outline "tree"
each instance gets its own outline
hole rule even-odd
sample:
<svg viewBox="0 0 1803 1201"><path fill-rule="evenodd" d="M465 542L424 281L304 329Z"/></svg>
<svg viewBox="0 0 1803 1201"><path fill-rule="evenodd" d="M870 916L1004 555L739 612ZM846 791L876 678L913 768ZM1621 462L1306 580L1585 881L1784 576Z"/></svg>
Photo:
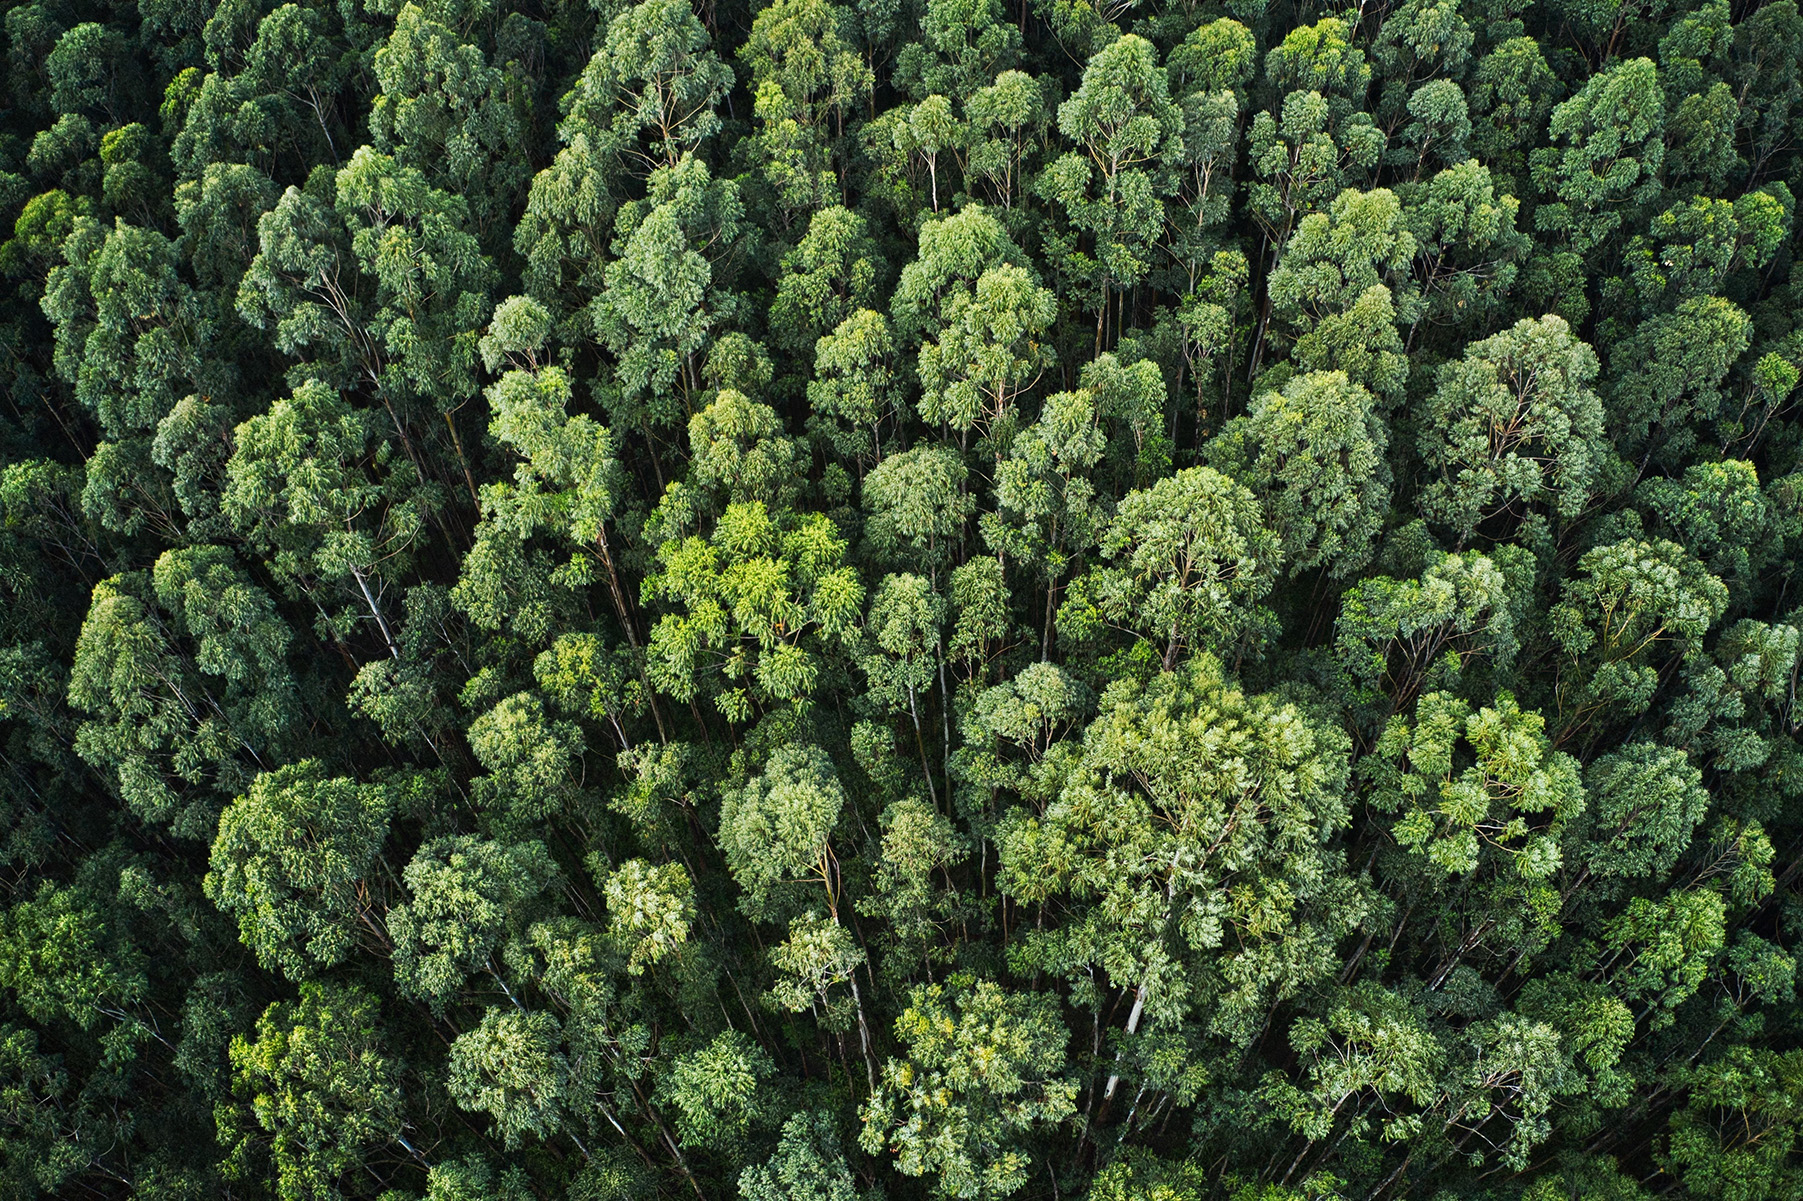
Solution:
<svg viewBox="0 0 1803 1201"><path fill-rule="evenodd" d="M1725 586L1679 546L1668 541L1647 542L1630 539L1590 550L1579 560L1578 571L1561 588L1561 599L1549 616L1562 659L1557 692L1562 717L1575 726L1606 708L1618 718L1644 711L1659 678L1653 663L1663 643L1672 642L1680 655L1720 618L1728 600Z"/></svg>
<svg viewBox="0 0 1803 1201"><path fill-rule="evenodd" d="M918 367L922 391L918 407L923 421L946 426L958 434L960 447L967 448L973 432L981 444L994 446L997 459L1013 431L1018 399L1034 387L1051 361L1051 348L1042 341L1057 314L1054 296L1022 268L1004 265L984 270L970 293L955 292L941 305L938 337L920 345Z"/></svg>
<svg viewBox="0 0 1803 1201"><path fill-rule="evenodd" d="M812 689L823 653L844 641L862 607L863 590L851 568L843 565L845 545L822 514L770 513L760 501L729 504L709 537L670 538L659 551L660 570L645 579L646 602L665 601L671 608L652 629L647 649L651 683L681 701L693 700L707 681L714 705L733 722L744 722L755 704L803 701Z"/></svg>
<svg viewBox="0 0 1803 1201"><path fill-rule="evenodd" d="M979 180L990 190L990 199L1008 215L1024 200L1032 154L1043 143L1053 118L1045 84L1021 70L1006 70L994 76L993 81L972 91L960 91L971 138L963 168L967 185Z"/></svg>
<svg viewBox="0 0 1803 1201"><path fill-rule="evenodd" d="M767 998L776 1006L791 1012L812 1011L825 1028L839 1032L849 1027L856 1008L833 995L836 986L848 983L868 958L845 927L810 910L790 923L789 939L771 950L771 964L780 973Z"/></svg>
<svg viewBox="0 0 1803 1201"><path fill-rule="evenodd" d="M231 1176L250 1174L259 1143L265 1143L276 1174L276 1193L284 1201L325 1201L340 1196L339 1182L372 1148L403 1137L398 1065L382 1048L376 999L365 991L310 982L302 984L298 1001L273 1003L257 1020L255 1040L234 1035L230 1051L235 1095L248 1104L251 1118L266 1138L259 1138L230 1108L220 1111L220 1139L232 1150L226 1169Z"/></svg>
<svg viewBox="0 0 1803 1201"><path fill-rule="evenodd" d="M1249 154L1255 178L1248 186L1248 210L1263 234L1273 266L1305 215L1323 208L1345 189L1350 173L1375 167L1382 150L1383 136L1362 112L1329 127L1335 109L1319 91L1291 91L1283 101L1280 118L1265 110L1255 114L1249 134ZM1262 334L1270 316L1267 302L1253 354L1254 370L1262 358Z"/></svg>
<svg viewBox="0 0 1803 1201"><path fill-rule="evenodd" d="M1657 68L1649 59L1641 58L1612 65L1591 78L1579 94L1555 108L1547 131L1554 144L1533 151L1532 171L1535 184L1550 199L1536 211L1537 228L1566 237L1573 253L1587 255L1615 232L1623 220L1623 210L1647 204L1657 196L1665 151L1665 115Z"/></svg>
<svg viewBox="0 0 1803 1201"><path fill-rule="evenodd" d="M863 218L839 205L815 213L801 242L783 258L783 270L770 311L773 340L799 354L814 349L821 338L838 329L856 314L864 314L876 294L878 254Z"/></svg>
<svg viewBox="0 0 1803 1201"><path fill-rule="evenodd" d="M212 324L194 291L178 276L176 246L161 234L116 220L110 231L93 218L78 216L62 246L63 265L50 269L41 303L54 328L56 372L72 387L75 399L92 413L115 452L141 460L148 457L148 436L189 391L218 386L226 381L202 369ZM99 472L84 499L86 506L122 533L132 533L149 521L176 535L181 524L162 501L156 477L126 471L115 477ZM106 484L113 484L114 497L106 496Z"/></svg>
<svg viewBox="0 0 1803 1201"><path fill-rule="evenodd" d="M1040 815L1019 807L1005 816L997 836L1004 890L1023 905L1069 897L1069 916L1060 927L1028 935L1020 949L1025 961L1068 980L1074 1004L1100 1012L1117 998L1128 1005L1124 1031L1131 1040L1148 1018L1156 1029L1176 1030L1192 1012L1210 1035L1243 1047L1254 1035L1268 1007L1331 970L1331 944L1356 918L1365 901L1327 841L1350 817L1343 794L1348 748L1343 734L1294 705L1271 696L1249 697L1229 683L1219 661L1205 653L1141 686L1126 679L1110 686L1078 749L1070 748L1057 795ZM1111 1101L1125 1069L1118 1057L1102 1093ZM1152 1091L1168 1091L1172 1081L1151 1079Z"/></svg>
<svg viewBox="0 0 1803 1201"><path fill-rule="evenodd" d="M1795 1185L1796 1169L1787 1162L1798 1140L1799 1070L1799 1055L1736 1047L1718 1059L1686 1073L1691 1090L1687 1107L1674 1115L1665 1161L1693 1194L1706 1197L1736 1197L1778 1192Z"/></svg>
<svg viewBox="0 0 1803 1201"><path fill-rule="evenodd" d="M677 953L686 942L696 918L694 887L687 870L680 864L651 865L640 859L630 860L608 874L602 884L609 912L609 933L626 956L628 973L638 974Z"/></svg>
<svg viewBox="0 0 1803 1201"><path fill-rule="evenodd" d="M285 659L293 635L267 595L251 581L222 547L164 551L150 574L132 573L98 583L75 645L69 680L69 703L89 716L75 733L75 752L109 777L129 807L147 821L170 824L179 836L209 839L221 803L244 788L265 764L260 751L281 748L298 715L294 681Z"/></svg>
<svg viewBox="0 0 1803 1201"><path fill-rule="evenodd" d="M1473 73L1470 101L1473 113L1472 147L1482 161L1512 180L1526 181L1529 157L1558 98L1559 81L1548 66L1540 44L1530 37L1515 37L1502 41L1480 59Z"/></svg>
<svg viewBox="0 0 1803 1201"><path fill-rule="evenodd" d="M1695 827L1702 821L1711 802L1700 773L1680 751L1648 742L1635 742L1597 759L1586 772L1586 782L1593 800L1593 828L1584 869L1598 876L1633 876L1663 879L1689 844Z"/></svg>
<svg viewBox="0 0 1803 1201"><path fill-rule="evenodd" d="M982 206L973 204L952 215L926 219L920 224L917 258L903 267L892 300L890 313L896 337L905 341L934 337L958 308L969 306L976 281L990 268L1008 266L1024 269L1029 259L1011 239L1000 221Z"/></svg>
<svg viewBox="0 0 1803 1201"><path fill-rule="evenodd" d="M862 468L882 461L886 428L893 430L900 420L899 387L894 364L896 350L888 322L880 312L860 308L815 342L814 376L807 384L811 432L828 443L836 454L850 457Z"/></svg>
<svg viewBox="0 0 1803 1201"><path fill-rule="evenodd" d="M553 1015L490 1008L479 1026L458 1036L450 1051L448 1087L452 1097L463 1109L488 1113L508 1150L517 1150L525 1133L541 1139L555 1135L561 1127L559 1104L569 1076L568 1062L558 1049L560 1029Z"/></svg>
<svg viewBox="0 0 1803 1201"><path fill-rule="evenodd" d="M921 41L905 44L897 55L892 77L918 101L931 94L964 98L995 81L998 75L1017 65L1023 34L1005 19L999 0L929 0L919 27Z"/></svg>
<svg viewBox="0 0 1803 1201"><path fill-rule="evenodd" d="M1364 194L1350 188L1336 197L1327 214L1312 213L1303 218L1266 283L1271 315L1288 333L1297 366L1305 371L1343 370L1356 383L1390 399L1399 396L1408 371L1393 321L1412 323L1416 302L1405 273L1417 250L1395 195L1384 189Z"/></svg>
<svg viewBox="0 0 1803 1201"><path fill-rule="evenodd" d="M869 644L859 663L869 683L869 701L882 712L907 712L912 722L929 791L936 793L932 768L928 761L920 714L922 693L929 693L940 661L945 604L926 579L912 574L886 576L873 595L865 629Z"/></svg>
<svg viewBox="0 0 1803 1201"><path fill-rule="evenodd" d="M968 471L955 452L946 447L925 445L891 456L876 465L865 478L861 494L867 514L865 532L874 550L892 561L924 570L934 577L953 558L962 543L966 524L976 502L966 489Z"/></svg>
<svg viewBox="0 0 1803 1201"><path fill-rule="evenodd" d="M1495 521L1501 537L1550 515L1574 518L1587 502L1605 464L1607 452L1601 403L1588 385L1598 372L1596 357L1589 347L1572 337L1565 321L1553 315L1534 321L1523 319L1505 332L1469 346L1461 360L1443 365L1422 414L1419 450L1426 465L1440 475L1422 494L1422 510L1430 519L1454 530L1463 545L1487 522Z"/></svg>
<svg viewBox="0 0 1803 1201"><path fill-rule="evenodd" d="M1425 197L1405 209L1404 220L1417 245L1416 272L1421 298L1421 320L1438 325L1467 326L1497 311L1505 302L1519 274L1519 262L1530 247L1530 239L1514 227L1519 204L1511 194L1498 194L1491 170L1472 158L1441 169L1428 181Z"/></svg>
<svg viewBox="0 0 1803 1201"><path fill-rule="evenodd" d="M1408 706L1422 687L1454 688L1460 683L1466 667L1487 658L1497 672L1508 670L1521 643L1516 625L1523 571L1519 547L1499 548L1497 560L1473 553L1437 554L1418 578L1400 581L1383 575L1362 580L1346 593L1337 622L1335 655L1366 701L1387 700L1390 714Z"/></svg>
<svg viewBox="0 0 1803 1201"><path fill-rule="evenodd" d="M950 101L940 95L930 95L905 113L905 119L895 121L891 142L893 149L911 162L916 155L925 165L928 173L930 202L934 212L939 212L939 172L940 154L947 152L948 169L956 158L956 151L966 139L966 131L954 116Z"/></svg>
<svg viewBox="0 0 1803 1201"><path fill-rule="evenodd" d="M822 1112L799 1112L784 1122L780 1145L765 1164L748 1166L741 1173L737 1186L744 1201L855 1201L857 1194L832 1119Z"/></svg>
<svg viewBox="0 0 1803 1201"><path fill-rule="evenodd" d="M828 906L836 910L840 883L829 841L847 800L832 763L818 746L788 745L773 750L763 770L722 799L719 840L729 866L746 894L742 904L749 914L761 915L780 907L784 898L798 895L791 885L823 886Z"/></svg>
<svg viewBox="0 0 1803 1201"><path fill-rule="evenodd" d="M1247 417L1235 418L1205 450L1213 467L1251 488L1279 537L1278 551L1292 574L1324 566L1336 577L1357 573L1369 560L1371 544L1388 508L1389 470L1384 455L1388 437L1377 415L1371 394L1340 372L1316 372L1290 379L1281 392L1268 392L1254 399Z"/></svg>
<svg viewBox="0 0 1803 1201"><path fill-rule="evenodd" d="M597 338L618 359L608 402L615 424L651 428L682 424L692 413L691 395L702 389L701 369L707 336L718 322L733 315L738 301L728 287L732 255L737 250L743 209L735 182L713 178L706 164L691 155L652 172L647 199L624 206L615 224L614 258L604 271L604 287L589 306Z"/></svg>
<svg viewBox="0 0 1803 1201"><path fill-rule="evenodd" d="M1090 58L1079 90L1059 107L1059 132L1081 147L1050 164L1038 185L1040 192L1063 207L1072 228L1090 244L1086 252L1072 240L1054 241L1050 254L1062 273L1087 285L1097 313L1096 352L1101 353L1111 296L1140 282L1151 266L1151 248L1163 224L1161 198L1170 188L1146 167L1175 149L1184 120L1170 98L1168 79L1150 42L1128 33Z"/></svg>
<svg viewBox="0 0 1803 1201"><path fill-rule="evenodd" d="M61 888L45 880L35 892L8 908L0 933L7 964L0 979L25 1015L45 1025L62 1021L82 1031L118 1024L111 1034L115 1042L127 1047L151 985L148 960L129 929L127 914L92 887L92 880ZM28 1079L41 1070L28 1063L20 1065ZM14 1054L25 1048L15 1039Z"/></svg>
<svg viewBox="0 0 1803 1201"><path fill-rule="evenodd" d="M911 990L907 1008L896 1021L896 1035L907 1046L907 1058L884 1063L882 1085L863 1109L864 1127L859 1144L872 1156L889 1147L899 1170L912 1177L933 1173L938 1191L946 1197L985 1198L1011 1195L1025 1183L1031 1159L1012 1144L1011 1138L1073 1112L1074 1085L1061 1077L1066 1055L1048 995L1009 993L991 981L964 976Z"/></svg>
<svg viewBox="0 0 1803 1201"><path fill-rule="evenodd" d="M365 146L340 171L315 170L304 189L289 188L258 224L260 249L238 290L237 313L253 327L270 333L278 350L305 361L296 383L311 376L341 388L367 387L387 410L408 457L420 463L406 417L410 404L423 400L445 420L464 482L474 500L474 479L451 413L476 393L476 347L489 312L492 268L471 231L468 201L431 185L422 170Z"/></svg>
<svg viewBox="0 0 1803 1201"><path fill-rule="evenodd" d="M1455 697L1435 691L1420 698L1412 726L1401 716L1390 720L1375 752L1381 765L1369 768L1373 775L1372 804L1382 812L1402 814L1391 830L1399 845L1426 858L1441 871L1456 875L1474 872L1483 861L1507 856L1514 873L1526 880L1544 879L1560 866L1563 828L1583 811L1587 800L1576 760L1550 748L1540 713L1521 710L1509 693L1498 694L1496 707L1476 710ZM1463 738L1476 762L1460 771L1455 746Z"/></svg>
<svg viewBox="0 0 1803 1201"><path fill-rule="evenodd" d="M596 51L566 101L566 110L591 124L604 147L641 175L657 167L673 167L721 127L717 109L732 81L730 68L712 51L710 35L691 9L668 0L645 0L620 12L608 25L605 41Z"/></svg>
<svg viewBox="0 0 1803 1201"><path fill-rule="evenodd" d="M1247 489L1209 467L1191 468L1122 498L1115 519L1101 537L1100 554L1119 565L1098 566L1074 583L1058 613L1060 636L1083 640L1105 623L1163 642L1162 662L1166 671L1174 667L1179 648L1225 648L1258 630L1257 602L1268 592L1281 564L1277 540L1263 524L1258 501Z"/></svg>
<svg viewBox="0 0 1803 1201"><path fill-rule="evenodd" d="M1707 423L1719 415L1724 405L1722 383L1749 343L1752 322L1738 307L1717 297L1700 297L1683 302L1674 313L1650 318L1611 352L1618 381L1609 407L1613 442L1625 456L1640 454L1641 465L1657 457L1672 462L1690 450Z"/></svg>
<svg viewBox="0 0 1803 1201"><path fill-rule="evenodd" d="M580 730L573 723L547 720L541 699L530 691L507 697L476 719L468 729L471 750L488 774L474 782L473 793L479 805L498 812L498 822L542 820L568 802L574 790L571 780L575 761L585 750Z"/></svg>
<svg viewBox="0 0 1803 1201"><path fill-rule="evenodd" d="M373 55L373 68L379 90L370 112L370 137L375 150L393 155L400 166L419 169L434 186L468 199L476 237L491 246L503 240L514 199L527 183L524 165L511 152L523 133L520 108L504 71L488 64L482 51L411 2L400 7L393 31Z"/></svg>
<svg viewBox="0 0 1803 1201"><path fill-rule="evenodd" d="M493 415L489 433L523 459L515 468L513 485L498 482L484 486L481 499L487 519L523 539L540 528L556 533L577 549L563 573L574 584L592 579L595 561L602 567L618 624L632 646L640 644L637 623L615 557L607 526L615 519L623 473L612 432L586 415L568 415L572 383L564 370L549 365L541 370L509 370L486 392ZM535 367L549 313L528 298L512 298L500 306L483 347L492 368L520 355Z"/></svg>
<svg viewBox="0 0 1803 1201"><path fill-rule="evenodd" d="M393 941L396 985L401 994L427 1001L435 1013L442 1013L472 971L484 971L512 998L493 956L505 934L522 926L530 903L557 878L557 868L543 844L535 841L509 844L466 835L437 838L423 845L401 873L409 899L388 911L387 926Z"/></svg>
<svg viewBox="0 0 1803 1201"><path fill-rule="evenodd" d="M256 776L247 794L234 801L221 815L205 885L207 894L223 912L237 916L241 939L266 966L299 980L342 962L351 949L358 925L374 929L362 891L387 835L392 799L387 789L342 778L326 778L323 764L308 760Z"/></svg>
<svg viewBox="0 0 1803 1201"><path fill-rule="evenodd" d="M835 162L843 153L833 145L844 137L846 120L872 91L875 77L850 42L847 11L824 0L781 0L755 14L749 37L737 53L750 71L755 116L759 126L751 145L768 184L780 201L784 221L825 208L840 198Z"/></svg>
<svg viewBox="0 0 1803 1201"><path fill-rule="evenodd" d="M220 495L220 509L241 535L265 554L277 577L313 601L323 630L340 639L348 637L367 613L391 658L400 653L382 601L393 581L405 578L428 516L440 502L437 490L423 483L414 464L395 461L368 412L350 407L333 387L310 379L263 414L244 422L233 433L236 448L225 466L226 484Z"/></svg>
<svg viewBox="0 0 1803 1201"><path fill-rule="evenodd" d="M950 956L950 948L937 945L958 904L954 891L933 884L935 869L943 875L968 855L968 848L954 826L937 809L918 797L906 797L887 806L880 817L883 834L880 860L871 894L858 902L859 913L885 918L899 958L909 961L941 962Z"/></svg>
<svg viewBox="0 0 1803 1201"><path fill-rule="evenodd" d="M730 1030L676 1059L664 1090L677 1112L676 1125L683 1144L730 1151L755 1123L763 1119L767 1099L759 1093L761 1082L775 1071L768 1055L743 1034Z"/></svg>
<svg viewBox="0 0 1803 1201"><path fill-rule="evenodd" d="M774 410L731 388L724 388L688 422L691 457L687 485L699 491L705 489L729 503L759 503L781 510L794 500L803 472L798 444L781 434L782 423Z"/></svg>

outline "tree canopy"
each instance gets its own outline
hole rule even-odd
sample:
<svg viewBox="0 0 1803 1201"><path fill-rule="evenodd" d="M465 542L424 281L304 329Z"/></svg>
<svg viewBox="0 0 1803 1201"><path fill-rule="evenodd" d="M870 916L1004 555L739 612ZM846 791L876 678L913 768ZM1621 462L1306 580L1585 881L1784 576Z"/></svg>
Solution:
<svg viewBox="0 0 1803 1201"><path fill-rule="evenodd" d="M1269 0L0 0L0 1198L286 1201L1548 1201L1803 1198L1803 577L1802 17L1796 0L1394 0L1325 6Z"/></svg>

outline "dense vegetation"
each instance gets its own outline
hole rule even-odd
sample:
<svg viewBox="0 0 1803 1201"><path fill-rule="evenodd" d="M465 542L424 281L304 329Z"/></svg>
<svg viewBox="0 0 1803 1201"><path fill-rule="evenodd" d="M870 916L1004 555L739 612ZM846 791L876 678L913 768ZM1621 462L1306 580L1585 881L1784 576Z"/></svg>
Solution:
<svg viewBox="0 0 1803 1201"><path fill-rule="evenodd" d="M1174 1201L1787 1199L1802 1196L1803 671L1803 276L1792 273L1803 168L1803 19L1794 0L1379 0L1338 11L1289 0L530 0L2 0L7 93L0 128L0 936L0 1195L10 1198L847 1201L941 1197Z"/></svg>

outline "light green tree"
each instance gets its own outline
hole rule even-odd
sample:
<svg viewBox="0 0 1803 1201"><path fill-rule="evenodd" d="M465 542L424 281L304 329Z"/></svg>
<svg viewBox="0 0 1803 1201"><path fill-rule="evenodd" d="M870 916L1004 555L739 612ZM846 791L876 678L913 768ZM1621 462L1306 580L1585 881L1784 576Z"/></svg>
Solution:
<svg viewBox="0 0 1803 1201"><path fill-rule="evenodd" d="M652 629L648 645L648 673L653 685L682 701L693 700L706 689L716 707L735 723L747 720L754 704L805 702L821 669L820 657L844 641L862 610L863 590L852 568L844 565L845 544L824 514L770 513L761 502L729 504L709 536L671 539L658 549L659 569L647 577L644 587L646 602L662 602L671 608Z"/></svg>
<svg viewBox="0 0 1803 1201"><path fill-rule="evenodd" d="M990 1198L1011 1195L1026 1182L1031 1159L1011 1141L1042 1123L1059 1121L1074 1111L1075 1085L1063 1077L1066 1050L1051 996L1004 990L994 982L960 974L944 984L915 987L895 1028L908 1053L884 1063L881 1084L864 1108L860 1146L873 1156L888 1148L905 1176L931 1176L941 1197Z"/></svg>
<svg viewBox="0 0 1803 1201"><path fill-rule="evenodd" d="M283 1201L338 1201L341 1181L377 1147L404 1138L399 1064L383 1047L377 999L364 990L309 982L301 985L299 1000L271 1004L257 1020L254 1039L235 1035L230 1048L234 1093L248 1104L253 1129L239 1110L221 1106L219 1138L231 1150L224 1168L229 1179L261 1176L253 1158L265 1145L273 1170L276 1195Z"/></svg>
<svg viewBox="0 0 1803 1201"><path fill-rule="evenodd" d="M1111 562L1074 581L1058 613L1060 637L1087 639L1106 624L1163 643L1162 664L1167 671L1176 665L1179 649L1228 648L1257 633L1261 619L1258 603L1269 590L1282 564L1278 540L1264 524L1259 503L1250 491L1210 467L1190 468L1122 498L1115 518L1100 539L1100 554Z"/></svg>
<svg viewBox="0 0 1803 1201"><path fill-rule="evenodd" d="M1058 792L1041 814L1022 806L1007 813L996 836L1004 890L1022 905L1067 898L1066 920L1056 929L1038 930L1022 939L1021 960L1068 980L1075 1005L1103 1012L1117 999L1126 1004L1125 1034L1140 1035L1142 1022L1175 1030L1192 1014L1209 1034L1241 1047L1254 1037L1269 1006L1333 971L1332 945L1369 904L1357 882L1345 875L1331 835L1351 819L1345 791L1349 746L1342 732L1294 704L1269 695L1248 696L1227 680L1218 659L1202 654L1142 686L1126 679L1111 685L1079 748L1067 746ZM1112 1100L1127 1066L1118 1059L1102 1092Z"/></svg>

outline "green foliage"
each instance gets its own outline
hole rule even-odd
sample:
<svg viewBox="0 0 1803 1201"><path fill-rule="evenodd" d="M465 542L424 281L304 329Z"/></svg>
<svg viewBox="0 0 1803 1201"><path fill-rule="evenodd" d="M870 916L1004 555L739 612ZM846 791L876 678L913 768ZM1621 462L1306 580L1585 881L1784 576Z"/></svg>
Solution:
<svg viewBox="0 0 1803 1201"><path fill-rule="evenodd" d="M1024 1184L1032 1161L1010 1141L1039 1123L1061 1119L1073 1111L1074 1086L1061 1075L1066 1057L1052 999L1044 994L1007 993L994 982L964 976L912 990L895 1027L908 1055L884 1064L882 1084L865 1108L860 1145L871 1155L888 1148L901 1172L911 1176L933 1175L939 1193L948 1197L985 1198L1012 1195Z"/></svg>
<svg viewBox="0 0 1803 1201"><path fill-rule="evenodd" d="M602 886L610 914L610 932L628 958L627 971L636 974L676 953L687 940L695 918L693 885L681 864L650 865L635 858L608 874Z"/></svg>
<svg viewBox="0 0 1803 1201"><path fill-rule="evenodd" d="M709 535L670 539L659 550L660 569L645 579L646 600L663 602L673 608L652 628L648 648L650 677L655 686L682 701L693 700L706 685L716 707L734 722L744 722L755 704L804 702L815 683L824 653L843 642L861 605L864 591L852 569L844 565L845 545L823 514L771 513L761 500L729 504Z"/></svg>
<svg viewBox="0 0 1803 1201"><path fill-rule="evenodd" d="M1266 594L1282 562L1278 541L1262 522L1261 506L1248 489L1209 467L1192 468L1123 497L1116 517L1100 539L1101 555L1120 564L1097 568L1077 583L1059 611L1060 634L1082 640L1106 622L1165 643L1163 665L1174 666L1179 648L1228 648L1262 624L1257 602Z"/></svg>
<svg viewBox="0 0 1803 1201"><path fill-rule="evenodd" d="M1550 750L1541 714L1522 711L1508 693L1499 694L1496 707L1473 712L1466 703L1436 691L1420 698L1413 726L1401 718L1392 719L1377 746L1371 803L1381 811L1403 814L1391 830L1398 844L1452 875L1473 872L1484 860L1506 856L1512 871L1526 879L1544 879L1560 866L1563 827L1584 810L1586 799L1577 764L1570 756Z"/></svg>
<svg viewBox="0 0 1803 1201"><path fill-rule="evenodd" d="M1551 513L1569 519L1582 509L1596 485L1607 453L1601 402L1588 386L1597 374L1597 359L1588 346L1572 337L1567 323L1550 315L1537 321L1523 320L1505 332L1467 347L1462 360L1443 365L1420 416L1420 454L1426 466L1439 475L1421 495L1424 514L1467 540L1485 523L1501 518L1504 535Z"/></svg>
<svg viewBox="0 0 1803 1201"><path fill-rule="evenodd" d="M552 1014L490 1008L479 1026L460 1035L450 1050L448 1090L463 1109L488 1113L508 1150L516 1149L526 1133L540 1139L555 1135L560 1128L559 1100L568 1083L569 1065L558 1048L560 1029Z"/></svg>
<svg viewBox="0 0 1803 1201"><path fill-rule="evenodd" d="M831 1117L817 1112L801 1112L785 1121L779 1147L767 1163L746 1167L738 1180L739 1195L746 1201L854 1201L857 1194Z"/></svg>
<svg viewBox="0 0 1803 1201"><path fill-rule="evenodd" d="M141 1L9 0L0 35L0 1197L271 1201L1030 1198L1034 1201L1508 1201L1789 1198L1802 1193L1797 943L1803 935L1802 301L1795 202L1803 186L1803 19L1794 0L1405 0L1351 7L1109 0Z"/></svg>
<svg viewBox="0 0 1803 1201"><path fill-rule="evenodd" d="M298 979L341 962L350 951L358 919L368 922L359 892L385 841L392 802L388 790L342 778L328 779L319 761L309 760L257 776L246 795L235 800L221 815L204 888L221 911L236 916L242 940L268 966Z"/></svg>
<svg viewBox="0 0 1803 1201"><path fill-rule="evenodd" d="M473 969L495 972L494 953L503 935L523 924L522 911L556 876L556 867L544 847L536 841L509 845L468 836L451 836L424 844L401 874L410 899L390 910L386 921L392 939L396 986L403 995L424 999L440 1012Z"/></svg>
<svg viewBox="0 0 1803 1201"><path fill-rule="evenodd" d="M775 1070L767 1054L743 1034L730 1030L708 1043L673 1060L669 1077L661 1085L676 1113L676 1127L684 1145L729 1149L762 1117L769 1099L759 1091L761 1082Z"/></svg>
<svg viewBox="0 0 1803 1201"><path fill-rule="evenodd" d="M1388 507L1387 434L1375 411L1371 394L1339 371L1296 376L1281 390L1256 397L1247 417L1235 419L1207 449L1212 465L1248 486L1259 499L1279 539L1279 553L1292 574L1325 566L1335 577L1355 573L1369 561L1371 547Z"/></svg>
<svg viewBox="0 0 1803 1201"><path fill-rule="evenodd" d="M830 759L818 746L789 744L773 750L762 771L724 797L721 808L719 842L736 879L745 891L743 905L753 916L764 912L783 885L820 883L832 904L837 885L829 841L847 799Z"/></svg>
<svg viewBox="0 0 1803 1201"><path fill-rule="evenodd" d="M1226 681L1219 662L1204 654L1142 686L1125 679L1112 684L1063 775L1062 788L1041 815L1021 807L1007 813L997 834L1004 890L1024 904L1067 895L1075 910L1061 929L1023 937L1017 953L1022 962L1067 977L1075 1003L1095 1009L1122 992L1133 995L1127 1031L1136 1033L1142 1013L1159 1026L1175 1026L1193 1012L1211 1032L1240 1043L1249 1037L1266 1005L1321 977L1333 961L1326 950L1366 903L1328 844L1331 832L1347 824L1345 736L1295 705L1267 695L1249 697Z"/></svg>
<svg viewBox="0 0 1803 1201"><path fill-rule="evenodd" d="M402 1123L398 1063L385 1052L378 1022L378 1002L364 990L303 983L298 1001L273 1003L257 1020L254 1041L241 1035L233 1037L230 1054L235 1095L248 1105L249 1111L220 1110L220 1139L232 1151L224 1166L228 1176L256 1178L255 1157L265 1151L273 1168L276 1195L283 1201L323 1201L341 1196L340 1184L372 1146L395 1137Z"/></svg>
<svg viewBox="0 0 1803 1201"><path fill-rule="evenodd" d="M1797 1167L1790 1161L1799 1136L1800 1058L1795 1051L1784 1054L1736 1047L1721 1058L1690 1073L1691 1100L1675 1118L1666 1160L1689 1192L1700 1197L1745 1197L1780 1194L1797 1184Z"/></svg>

